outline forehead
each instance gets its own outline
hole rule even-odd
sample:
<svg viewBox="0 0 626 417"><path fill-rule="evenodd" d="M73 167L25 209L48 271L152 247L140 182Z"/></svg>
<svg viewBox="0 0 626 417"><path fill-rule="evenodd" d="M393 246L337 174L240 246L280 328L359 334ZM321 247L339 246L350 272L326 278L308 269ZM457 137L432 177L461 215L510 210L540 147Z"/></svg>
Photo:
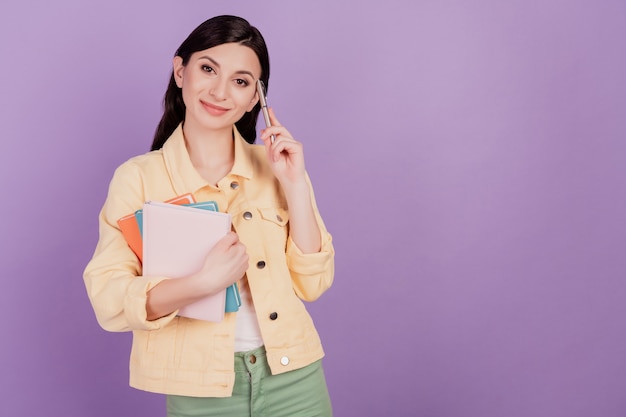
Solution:
<svg viewBox="0 0 626 417"><path fill-rule="evenodd" d="M193 53L191 60L210 60L217 64L222 71L233 72L248 71L260 78L261 68L259 60L255 52L250 48L237 43L227 43Z"/></svg>

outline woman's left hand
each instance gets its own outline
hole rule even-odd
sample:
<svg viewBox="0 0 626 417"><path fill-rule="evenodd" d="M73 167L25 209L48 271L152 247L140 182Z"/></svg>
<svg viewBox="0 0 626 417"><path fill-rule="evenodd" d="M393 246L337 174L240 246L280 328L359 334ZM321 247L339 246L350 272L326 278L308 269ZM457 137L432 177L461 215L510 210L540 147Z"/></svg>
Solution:
<svg viewBox="0 0 626 417"><path fill-rule="evenodd" d="M266 150L273 172L283 187L287 187L291 185L303 184L305 181L305 168L303 150L302 144L294 139L286 128L280 124L276 117L272 108L268 108L272 126L265 129L261 130L261 139L263 140ZM271 135L275 136L274 144L271 141Z"/></svg>

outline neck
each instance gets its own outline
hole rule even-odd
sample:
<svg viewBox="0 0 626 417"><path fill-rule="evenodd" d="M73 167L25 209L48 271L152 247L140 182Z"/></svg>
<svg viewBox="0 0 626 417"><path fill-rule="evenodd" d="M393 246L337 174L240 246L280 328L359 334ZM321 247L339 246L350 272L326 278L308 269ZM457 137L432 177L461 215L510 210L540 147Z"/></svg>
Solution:
<svg viewBox="0 0 626 417"><path fill-rule="evenodd" d="M186 122L183 126L183 131L186 147L192 163L201 176L206 179L209 183L215 185L222 178L230 172L234 162L234 151L233 132L232 127L218 131L209 131L202 129L198 129Z"/></svg>

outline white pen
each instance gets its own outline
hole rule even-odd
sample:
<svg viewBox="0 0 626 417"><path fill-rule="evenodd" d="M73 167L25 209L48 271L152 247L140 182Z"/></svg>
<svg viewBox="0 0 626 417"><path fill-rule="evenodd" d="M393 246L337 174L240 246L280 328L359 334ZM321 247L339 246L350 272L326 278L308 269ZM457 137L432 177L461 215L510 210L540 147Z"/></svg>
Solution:
<svg viewBox="0 0 626 417"><path fill-rule="evenodd" d="M271 127L271 124L268 111L267 100L264 83L259 78L256 83L257 91L259 97L261 108L266 127ZM274 143L275 139L275 135L273 133L271 136L271 143Z"/></svg>

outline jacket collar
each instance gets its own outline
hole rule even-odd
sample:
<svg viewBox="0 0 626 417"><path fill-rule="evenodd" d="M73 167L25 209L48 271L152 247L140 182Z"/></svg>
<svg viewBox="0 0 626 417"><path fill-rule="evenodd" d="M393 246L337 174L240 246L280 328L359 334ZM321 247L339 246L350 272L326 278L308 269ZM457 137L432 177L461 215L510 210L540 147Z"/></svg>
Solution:
<svg viewBox="0 0 626 417"><path fill-rule="evenodd" d="M207 186L211 186L196 170L193 166L185 144L183 131L181 123L167 140L162 149L164 161L176 193L179 195L189 192L194 193L200 189ZM239 133L235 126L233 126L234 146L234 164L229 174L247 179L251 179L254 173L251 155L254 145L248 144Z"/></svg>

